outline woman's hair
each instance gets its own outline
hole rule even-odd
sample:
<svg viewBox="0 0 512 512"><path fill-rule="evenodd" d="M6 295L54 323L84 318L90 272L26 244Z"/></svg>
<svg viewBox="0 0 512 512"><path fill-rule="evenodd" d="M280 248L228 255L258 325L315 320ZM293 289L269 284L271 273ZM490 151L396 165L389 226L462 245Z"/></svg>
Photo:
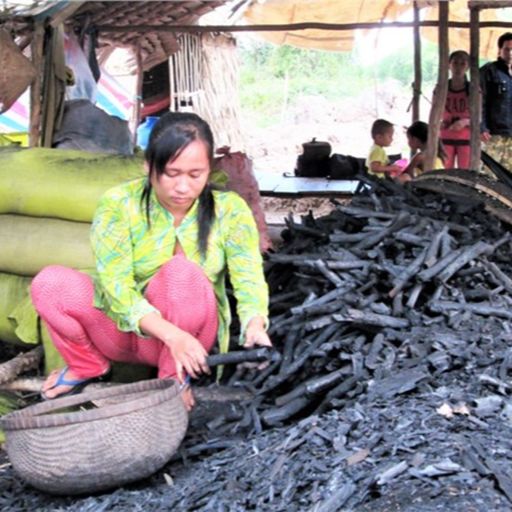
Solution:
<svg viewBox="0 0 512 512"><path fill-rule="evenodd" d="M456 58L460 58L458 57L464 58L469 64L470 58L470 57L469 53L464 50L457 50L452 52L449 56L449 63L453 61Z"/></svg>
<svg viewBox="0 0 512 512"><path fill-rule="evenodd" d="M413 137L419 140L422 144L426 144L428 140L428 124L422 121L416 121L408 127L406 132L408 136ZM438 143L438 147L437 156L444 161L446 157L445 151L441 141L439 139Z"/></svg>
<svg viewBox="0 0 512 512"><path fill-rule="evenodd" d="M150 227L150 215L151 177L156 176L158 180L164 172L168 162L174 161L189 144L195 141L199 141L205 144L210 162L210 169L213 162L214 148L213 134L208 124L195 113L169 112L162 116L152 129L147 147L145 151L145 158L149 171L141 198L141 203L145 208L148 227ZM211 186L208 182L199 197L198 213L199 249L203 257L206 253L209 233L215 217L214 199Z"/></svg>

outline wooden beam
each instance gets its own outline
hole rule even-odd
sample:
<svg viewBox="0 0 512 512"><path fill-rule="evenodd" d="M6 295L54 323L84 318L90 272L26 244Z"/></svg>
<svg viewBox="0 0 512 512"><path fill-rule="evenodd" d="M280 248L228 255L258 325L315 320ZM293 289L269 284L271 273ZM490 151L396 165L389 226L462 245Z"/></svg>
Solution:
<svg viewBox="0 0 512 512"><path fill-rule="evenodd" d="M232 32L289 31L310 29L331 30L346 31L344 30L367 29L404 28L413 28L415 25L414 21L410 22L391 22L387 23L377 22L337 24L331 23L309 22L290 24L233 25L210 25L206 26L192 25L125 25L121 26L107 25L97 25L96 27L99 32L193 32L201 33L208 32ZM512 22L489 21L480 23L481 28L490 27L512 28ZM471 25L467 22L459 22L451 21L447 23L449 28L460 28L469 29ZM439 22L435 20L426 20L419 23L419 27L439 27Z"/></svg>
<svg viewBox="0 0 512 512"><path fill-rule="evenodd" d="M16 44L22 53L26 48L28 46L31 44L33 35L32 33L28 33L22 36L21 35L19 42Z"/></svg>
<svg viewBox="0 0 512 512"><path fill-rule="evenodd" d="M414 54L414 77L413 88L412 111L412 121L414 122L420 119L420 102L422 83L421 54L421 42L419 22L420 22L420 9L416 0L415 0L413 5L414 13L414 22L415 22L413 30Z"/></svg>
<svg viewBox="0 0 512 512"><path fill-rule="evenodd" d="M439 128L446 101L448 85L448 56L449 52L448 33L448 28L449 2L442 2L438 3L439 15L439 57L438 78L436 92L434 97L429 119L428 136L427 148L425 158L424 169L429 170L434 169L434 164L437 154L439 135Z"/></svg>
<svg viewBox="0 0 512 512"><path fill-rule="evenodd" d="M470 35L470 97L469 95L471 127L470 146L471 150L470 157L470 168L477 171L480 167L480 154L481 150L480 131L480 124L482 112L481 107L481 99L479 80L479 52L480 48L479 29L479 9L475 8L470 8L470 22L471 26Z"/></svg>
<svg viewBox="0 0 512 512"><path fill-rule="evenodd" d="M470 10L477 10L493 8L501 8L512 7L512 1L508 0L471 0L467 3Z"/></svg>
<svg viewBox="0 0 512 512"><path fill-rule="evenodd" d="M42 23L36 23L34 29L31 45L31 53L32 63L36 71L36 77L31 85L30 94L30 109L29 132L29 147L35 147L40 146L41 115L42 101L41 97L43 68L44 63L43 52L44 28Z"/></svg>
<svg viewBox="0 0 512 512"><path fill-rule="evenodd" d="M74 14L85 2L81 1L74 1L69 3L69 5L58 11L55 15L51 17L50 25L54 28L58 26L59 24L64 22Z"/></svg>

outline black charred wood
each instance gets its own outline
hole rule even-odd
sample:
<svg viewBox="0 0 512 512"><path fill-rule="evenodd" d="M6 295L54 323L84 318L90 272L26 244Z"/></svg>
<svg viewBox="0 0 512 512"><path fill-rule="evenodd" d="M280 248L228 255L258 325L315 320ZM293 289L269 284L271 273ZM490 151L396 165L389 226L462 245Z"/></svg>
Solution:
<svg viewBox="0 0 512 512"><path fill-rule="evenodd" d="M417 274L418 279L424 282L430 281L431 280L449 266L453 262L463 254L464 250L463 247L459 249L453 250L442 258L429 268L423 270Z"/></svg>
<svg viewBox="0 0 512 512"><path fill-rule="evenodd" d="M411 216L405 213L400 212L393 221L391 225L388 227L379 231L378 233L370 235L358 243L356 244L355 248L360 250L369 248L374 246L383 240L391 234L399 230L413 222L414 220Z"/></svg>
<svg viewBox="0 0 512 512"><path fill-rule="evenodd" d="M360 325L395 328L396 329L407 328L410 324L409 320L402 318L397 318L386 315L377 314L348 307L346 313L342 314L335 314L331 317L338 322L343 322L354 323Z"/></svg>
<svg viewBox="0 0 512 512"><path fill-rule="evenodd" d="M258 349L244 350L219 354L211 355L207 357L207 362L208 366L214 366L230 364L237 364L245 362L262 362L266 361L273 362L279 362L281 358L280 353L274 350L266 348L256 348Z"/></svg>
<svg viewBox="0 0 512 512"><path fill-rule="evenodd" d="M425 285L417 283L410 292L408 299L406 304L408 308L414 309L416 305L416 303Z"/></svg>
<svg viewBox="0 0 512 512"><path fill-rule="evenodd" d="M438 302L431 303L429 308L436 312L447 314L458 311L469 311L476 314L488 317L492 316L512 320L512 310L496 307L490 304L483 303L477 304L459 303L448 301L436 301Z"/></svg>
<svg viewBox="0 0 512 512"><path fill-rule="evenodd" d="M427 249L427 253L425 259L425 266L429 267L433 266L438 259L441 248L442 238L447 236L448 230L446 224L442 229L442 230L437 232L432 239Z"/></svg>
<svg viewBox="0 0 512 512"><path fill-rule="evenodd" d="M399 242L404 242L405 244L422 248L425 247L426 241L424 237L416 235L412 233L404 231L399 231L394 235L394 239Z"/></svg>
<svg viewBox="0 0 512 512"><path fill-rule="evenodd" d="M375 397L384 397L388 399L397 394L407 393L417 387L420 382L428 378L431 375L422 368L412 368L398 373L381 380L374 382L370 390L371 395Z"/></svg>
<svg viewBox="0 0 512 512"><path fill-rule="evenodd" d="M508 293L512 295L512 279L500 269L498 265L492 262L485 261L484 266L497 280L507 291Z"/></svg>
<svg viewBox="0 0 512 512"><path fill-rule="evenodd" d="M360 377L352 376L346 379L328 392L325 397L314 412L318 414L325 412L330 406L332 400L336 398L341 397L345 395L352 389L356 386L358 382Z"/></svg>
<svg viewBox="0 0 512 512"><path fill-rule="evenodd" d="M308 347L285 369L284 369L277 375L272 376L267 379L261 393L267 393L284 382L304 365L307 360L315 350L333 336L333 335L337 330L337 326L331 323L331 325L320 332Z"/></svg>
<svg viewBox="0 0 512 512"><path fill-rule="evenodd" d="M311 397L319 394L331 388L347 376L347 369L343 368L319 377L315 377L301 384L293 390L285 395L276 398L275 401L276 405L280 406L285 404L292 400L301 396L306 396Z"/></svg>
<svg viewBox="0 0 512 512"><path fill-rule="evenodd" d="M446 266L437 276L440 281L445 282L449 280L457 271L466 265L466 264L482 255L488 255L494 250L493 246L484 242L477 242L476 244L463 250L458 257Z"/></svg>
<svg viewBox="0 0 512 512"><path fill-rule="evenodd" d="M413 261L398 277L395 281L393 289L389 292L389 296L392 298L403 289L411 278L418 273L420 269L423 265L425 261L427 256L428 251L426 248L421 251Z"/></svg>
<svg viewBox="0 0 512 512"><path fill-rule="evenodd" d="M281 424L283 421L288 419L299 412L307 406L311 399L307 397L298 397L280 407L269 408L264 411L261 416L263 423L269 426L275 426Z"/></svg>

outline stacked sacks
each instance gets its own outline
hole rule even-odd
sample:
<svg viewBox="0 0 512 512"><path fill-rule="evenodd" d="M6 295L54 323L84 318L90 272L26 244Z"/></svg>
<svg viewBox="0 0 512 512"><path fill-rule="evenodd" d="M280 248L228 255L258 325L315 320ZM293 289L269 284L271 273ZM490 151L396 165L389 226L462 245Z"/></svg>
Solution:
<svg viewBox="0 0 512 512"><path fill-rule="evenodd" d="M60 264L86 271L93 270L94 264L89 239L90 224L99 198L109 188L124 181L140 177L144 171L141 158L97 154L76 151L36 148L27 150L6 148L0 152L0 341L31 344L42 342L45 346L46 370L59 366L61 362L50 341L48 334L36 315L29 298L29 286L34 275L47 265Z"/></svg>

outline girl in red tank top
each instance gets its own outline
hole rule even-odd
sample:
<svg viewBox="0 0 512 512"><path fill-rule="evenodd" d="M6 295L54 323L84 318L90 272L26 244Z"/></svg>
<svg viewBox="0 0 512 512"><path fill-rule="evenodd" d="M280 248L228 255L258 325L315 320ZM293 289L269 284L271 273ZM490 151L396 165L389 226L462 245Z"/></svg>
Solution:
<svg viewBox="0 0 512 512"><path fill-rule="evenodd" d="M466 76L469 65L469 54L461 49L452 53L449 58L451 77L449 81L446 101L442 119L440 135L446 154L445 164L447 169L455 167L469 169L470 161L470 117L469 94L469 83Z"/></svg>

